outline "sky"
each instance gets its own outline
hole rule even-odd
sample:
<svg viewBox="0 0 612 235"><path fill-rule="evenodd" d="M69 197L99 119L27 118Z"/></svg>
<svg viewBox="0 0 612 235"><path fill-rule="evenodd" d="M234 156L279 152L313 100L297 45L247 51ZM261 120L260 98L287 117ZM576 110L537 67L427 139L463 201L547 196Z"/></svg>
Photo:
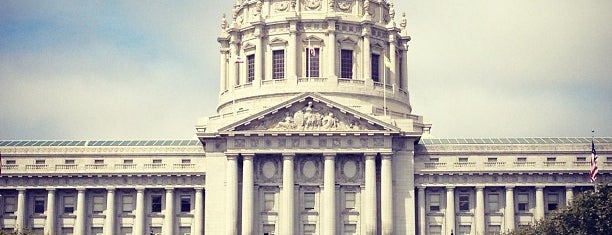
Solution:
<svg viewBox="0 0 612 235"><path fill-rule="evenodd" d="M0 140L74 140L175 139L194 138L196 119L215 114L219 89L219 45L217 41L221 13L231 15L232 1L195 0L165 1L108 0L80 1L57 0L53 1L1 0L0 5ZM575 137L590 136L593 128L596 136L612 136L612 12L612 0L575 1L571 0L394 0L399 23L401 13L406 13L409 34L412 38L409 51L409 88L414 114L422 115L433 126L431 135L442 138L491 137Z"/></svg>

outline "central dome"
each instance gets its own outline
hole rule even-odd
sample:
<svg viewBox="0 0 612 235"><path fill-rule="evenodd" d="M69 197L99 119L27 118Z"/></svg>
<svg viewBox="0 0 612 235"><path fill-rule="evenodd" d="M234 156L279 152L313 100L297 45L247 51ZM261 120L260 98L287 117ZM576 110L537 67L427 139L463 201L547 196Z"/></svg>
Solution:
<svg viewBox="0 0 612 235"><path fill-rule="evenodd" d="M337 102L346 104L365 113L381 115L386 108L390 114L404 115L410 114L411 110L407 88L407 66L406 61L409 38L405 31L406 22L403 18L398 28L394 20L395 16L393 4L388 1L350 0L244 0L235 3L229 23L224 15L221 24L221 31L218 40L221 46L220 102L218 108L219 115L240 110L260 110L304 92L317 92Z"/></svg>

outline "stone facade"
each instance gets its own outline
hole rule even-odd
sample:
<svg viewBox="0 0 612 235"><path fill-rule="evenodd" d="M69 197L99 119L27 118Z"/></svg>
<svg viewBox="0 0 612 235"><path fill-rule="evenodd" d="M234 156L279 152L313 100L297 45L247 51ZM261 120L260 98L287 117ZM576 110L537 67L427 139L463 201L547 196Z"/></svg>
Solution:
<svg viewBox="0 0 612 235"><path fill-rule="evenodd" d="M594 188L588 179L591 140L595 142L601 160L599 182L610 182L612 165L612 138L534 138L436 139L429 136L430 125L420 116L412 113L407 86L407 51L410 38L407 34L405 17L396 25L394 4L388 0L240 0L234 4L231 16L221 19L220 42L220 100L217 114L199 119L195 127L197 139L145 141L0 141L2 160L0 179L0 228L8 231L30 229L41 234L102 234L107 235L184 234L325 234L494 234L532 223L570 202L575 194Z"/></svg>

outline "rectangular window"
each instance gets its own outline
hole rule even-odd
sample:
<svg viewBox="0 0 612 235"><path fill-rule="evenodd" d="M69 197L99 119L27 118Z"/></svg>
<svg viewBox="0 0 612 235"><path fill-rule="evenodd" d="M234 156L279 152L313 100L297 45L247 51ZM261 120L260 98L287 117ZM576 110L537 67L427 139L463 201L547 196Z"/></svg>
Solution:
<svg viewBox="0 0 612 235"><path fill-rule="evenodd" d="M376 54L371 54L371 76L373 81L376 82L380 82L379 69L380 69L379 66L380 55Z"/></svg>
<svg viewBox="0 0 612 235"><path fill-rule="evenodd" d="M191 234L191 227L187 226L182 226L180 227L179 228L179 235L184 235Z"/></svg>
<svg viewBox="0 0 612 235"><path fill-rule="evenodd" d="M191 210L191 196L189 195L181 195L180 198L180 202L181 212L190 212Z"/></svg>
<svg viewBox="0 0 612 235"><path fill-rule="evenodd" d="M357 233L357 225L355 224L345 224L344 227L344 234L347 235L356 235Z"/></svg>
<svg viewBox="0 0 612 235"><path fill-rule="evenodd" d="M15 165L16 164L16 160L6 160L6 165Z"/></svg>
<svg viewBox="0 0 612 235"><path fill-rule="evenodd" d="M124 159L123 162L123 164L133 164L133 160L131 159Z"/></svg>
<svg viewBox="0 0 612 235"><path fill-rule="evenodd" d="M429 162L438 163L439 162L439 158L431 158L430 157Z"/></svg>
<svg viewBox="0 0 612 235"><path fill-rule="evenodd" d="M468 194L460 194L459 197L459 211L462 212L468 212L470 209L470 198Z"/></svg>
<svg viewBox="0 0 612 235"><path fill-rule="evenodd" d="M586 157L577 157L577 161L580 162L585 162L586 161Z"/></svg>
<svg viewBox="0 0 612 235"><path fill-rule="evenodd" d="M161 235L162 229L161 227L149 227L150 231L150 233L148 234Z"/></svg>
<svg viewBox="0 0 612 235"><path fill-rule="evenodd" d="M191 163L191 159L182 159L181 162L183 164L190 164Z"/></svg>
<svg viewBox="0 0 612 235"><path fill-rule="evenodd" d="M35 164L44 165L45 164L45 160L41 159L37 159L39 160L35 160Z"/></svg>
<svg viewBox="0 0 612 235"><path fill-rule="evenodd" d="M345 195L345 209L354 209L356 204L356 196L355 192L346 192Z"/></svg>
<svg viewBox="0 0 612 235"><path fill-rule="evenodd" d="M14 196L5 196L4 199L4 213L11 214L15 213L16 211L17 198Z"/></svg>
<svg viewBox="0 0 612 235"><path fill-rule="evenodd" d="M556 210L558 208L559 200L559 195L556 193L551 193L547 195L547 210L550 211Z"/></svg>
<svg viewBox="0 0 612 235"><path fill-rule="evenodd" d="M284 79L285 77L285 51L283 50L274 50L273 53L273 61L272 68L273 74L272 78L275 79Z"/></svg>
<svg viewBox="0 0 612 235"><path fill-rule="evenodd" d="M98 214L99 214L103 212L105 208L105 197L102 195L94 195L93 198L93 205L92 212Z"/></svg>
<svg viewBox="0 0 612 235"><path fill-rule="evenodd" d="M527 212L529 208L529 194L527 193L519 193L518 196L518 211L521 212Z"/></svg>
<svg viewBox="0 0 612 235"><path fill-rule="evenodd" d="M103 235L103 228L99 227L92 227L92 234L95 235Z"/></svg>
<svg viewBox="0 0 612 235"><path fill-rule="evenodd" d="M68 165L72 165L75 164L75 160L71 159L66 159L64 164Z"/></svg>
<svg viewBox="0 0 612 235"><path fill-rule="evenodd" d="M64 195L63 200L64 213L69 214L70 214L74 213L75 207L75 197L73 196L65 196Z"/></svg>
<svg viewBox="0 0 612 235"><path fill-rule="evenodd" d="M161 212L162 204L162 196L160 195L152 195L151 198L151 212L154 213L159 213Z"/></svg>
<svg viewBox="0 0 612 235"><path fill-rule="evenodd" d="M121 227L120 231L120 235L125 235L132 234L132 227Z"/></svg>
<svg viewBox="0 0 612 235"><path fill-rule="evenodd" d="M253 82L255 75L255 55L248 55L247 58L247 83L249 83Z"/></svg>
<svg viewBox="0 0 612 235"><path fill-rule="evenodd" d="M273 211L275 206L275 194L272 192L265 192L264 195L264 211Z"/></svg>
<svg viewBox="0 0 612 235"><path fill-rule="evenodd" d="M153 159L152 162L154 164L161 164L162 163L162 159Z"/></svg>
<svg viewBox="0 0 612 235"><path fill-rule="evenodd" d="M307 77L319 77L320 75L320 65L319 58L320 60L319 52L319 48L311 48L313 49L306 48L307 61L306 66L306 71Z"/></svg>
<svg viewBox="0 0 612 235"><path fill-rule="evenodd" d="M466 157L460 157L459 159L458 157L458 162L464 163L462 162L468 162L468 158Z"/></svg>
<svg viewBox="0 0 612 235"><path fill-rule="evenodd" d="M307 210L311 210L315 208L315 193L313 192L305 192L304 195L304 209Z"/></svg>
<svg viewBox="0 0 612 235"><path fill-rule="evenodd" d="M556 161L556 157L547 157L547 162L555 162Z"/></svg>
<svg viewBox="0 0 612 235"><path fill-rule="evenodd" d="M487 233L485 234L490 235L499 235L501 232L501 225L489 225L487 229Z"/></svg>
<svg viewBox="0 0 612 235"><path fill-rule="evenodd" d="M459 225L459 226L458 230L456 234L459 235L470 235L471 233L471 225Z"/></svg>
<svg viewBox="0 0 612 235"><path fill-rule="evenodd" d="M429 211L432 212L439 212L440 210L440 194L430 194L429 197Z"/></svg>
<svg viewBox="0 0 612 235"><path fill-rule="evenodd" d="M440 225L430 225L429 228L429 234L432 235L441 235L442 233L442 226Z"/></svg>
<svg viewBox="0 0 612 235"><path fill-rule="evenodd" d="M304 234L308 235L313 234L317 233L316 232L316 225L314 224L304 224L303 229Z"/></svg>
<svg viewBox="0 0 612 235"><path fill-rule="evenodd" d="M264 224L263 227L263 234L266 235L274 235L275 233L275 225L273 224Z"/></svg>
<svg viewBox="0 0 612 235"><path fill-rule="evenodd" d="M94 164L104 164L104 160L100 159L96 159L95 161L94 159Z"/></svg>
<svg viewBox="0 0 612 235"><path fill-rule="evenodd" d="M488 158L487 161L491 163L497 162L497 158L495 158L491 157L493 158Z"/></svg>
<svg viewBox="0 0 612 235"><path fill-rule="evenodd" d="M123 195L122 198L122 211L125 212L132 212L134 209L134 205L133 196L131 195Z"/></svg>
<svg viewBox="0 0 612 235"><path fill-rule="evenodd" d="M341 74L341 78L350 79L353 77L353 51L351 50L341 50L341 66L340 70Z"/></svg>
<svg viewBox="0 0 612 235"><path fill-rule="evenodd" d="M495 213L499 212L500 208L499 203L499 194L489 194L487 200L488 213Z"/></svg>
<svg viewBox="0 0 612 235"><path fill-rule="evenodd" d="M519 162L526 162L527 160L527 158L525 157L518 157L517 160Z"/></svg>
<svg viewBox="0 0 612 235"><path fill-rule="evenodd" d="M73 228L69 227L64 227L61 229L62 235L73 235L74 233Z"/></svg>
<svg viewBox="0 0 612 235"><path fill-rule="evenodd" d="M37 196L35 197L34 198L34 213L44 213L45 211L45 197L41 196Z"/></svg>

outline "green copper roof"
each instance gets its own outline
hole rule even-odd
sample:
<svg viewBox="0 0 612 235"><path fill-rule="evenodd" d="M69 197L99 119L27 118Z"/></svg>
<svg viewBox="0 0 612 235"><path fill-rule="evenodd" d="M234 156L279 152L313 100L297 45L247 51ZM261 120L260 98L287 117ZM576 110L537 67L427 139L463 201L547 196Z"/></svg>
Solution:
<svg viewBox="0 0 612 235"><path fill-rule="evenodd" d="M28 141L24 140L20 141L10 140L12 141L0 141L0 146L20 147L21 146L25 147L40 146L137 146L141 147L146 146L196 146L201 145L199 140L141 140L119 141L44 141L40 140L34 141Z"/></svg>
<svg viewBox="0 0 612 235"><path fill-rule="evenodd" d="M419 143L420 144L430 145L441 144L576 144L591 143L591 137L565 137L559 138L545 137L543 138L430 138L422 138ZM593 139L595 143L612 143L612 137L599 137Z"/></svg>

